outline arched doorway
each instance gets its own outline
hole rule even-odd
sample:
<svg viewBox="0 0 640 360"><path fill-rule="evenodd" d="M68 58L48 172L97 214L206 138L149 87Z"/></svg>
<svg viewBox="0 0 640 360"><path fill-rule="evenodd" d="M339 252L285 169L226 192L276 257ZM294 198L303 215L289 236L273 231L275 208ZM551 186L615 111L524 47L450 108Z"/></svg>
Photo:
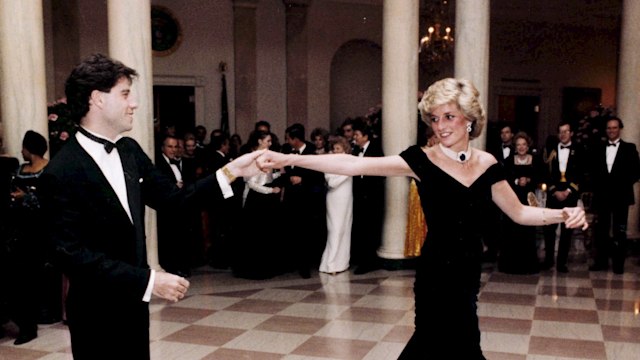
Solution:
<svg viewBox="0 0 640 360"><path fill-rule="evenodd" d="M366 115L369 108L373 107L381 102L382 72L382 48L377 44L367 40L351 40L342 45L336 52L331 63L330 83L330 120L331 132L335 131L346 118Z"/></svg>

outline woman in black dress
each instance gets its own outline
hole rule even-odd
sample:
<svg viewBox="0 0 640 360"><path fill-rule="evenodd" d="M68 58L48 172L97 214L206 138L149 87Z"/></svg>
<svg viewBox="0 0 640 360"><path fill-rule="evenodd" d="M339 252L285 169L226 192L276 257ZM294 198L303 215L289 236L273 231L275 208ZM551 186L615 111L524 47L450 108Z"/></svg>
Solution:
<svg viewBox="0 0 640 360"><path fill-rule="evenodd" d="M429 229L416 269L415 294L415 333L400 356L401 359L484 359L480 346L480 336L476 306L480 283L482 243L480 234L486 221L481 216L491 201L516 222L525 225L540 225L563 222L570 228L586 228L585 214L581 208L547 209L523 206L505 180L504 172L493 156L486 152L470 147L470 140L480 135L485 122L485 115L478 99L478 92L469 81L449 78L437 82L430 86L419 105L423 119L432 126L440 144L424 150L417 146L412 146L399 155L374 158L335 155L295 156L269 152L258 159L259 166L264 168L279 167L290 165L305 167L318 171L348 175L409 176L416 179L421 200Z"/></svg>
<svg viewBox="0 0 640 360"><path fill-rule="evenodd" d="M46 231L43 227L44 222L38 198L39 178L49 161L43 157L47 150L47 142L43 136L33 131L27 131L23 140L22 152L25 162L19 168L12 182L9 222L10 226L9 265L13 271L12 284L8 287L11 291L10 300L12 311L11 317L19 328L20 332L14 344L18 345L28 342L37 337L37 324L41 309L38 302L43 294L46 258ZM57 284L61 289L61 275ZM60 291L57 299L61 298Z"/></svg>
<svg viewBox="0 0 640 360"><path fill-rule="evenodd" d="M269 171L245 178L244 205L242 211L243 226L238 229L239 234L237 244L236 258L232 266L233 274L237 277L252 279L266 279L271 278L279 273L281 250L277 247L278 243L276 228L273 227L279 213L281 188L272 182L279 176L277 172ZM272 144L272 136L270 132L253 131L248 141L251 151L269 149Z"/></svg>
<svg viewBox="0 0 640 360"><path fill-rule="evenodd" d="M537 254L536 233L535 227L520 225L508 219L505 219L506 242L501 245L500 257L498 263L498 267L501 272L513 274L533 274L539 272L539 263ZM524 132L519 132L514 136L513 141L515 145L515 154L504 164L507 175L507 181L514 191L522 204L529 204L528 199L529 194L535 193L537 186L540 182L540 175L543 171L538 158L529 152L532 142L531 138Z"/></svg>

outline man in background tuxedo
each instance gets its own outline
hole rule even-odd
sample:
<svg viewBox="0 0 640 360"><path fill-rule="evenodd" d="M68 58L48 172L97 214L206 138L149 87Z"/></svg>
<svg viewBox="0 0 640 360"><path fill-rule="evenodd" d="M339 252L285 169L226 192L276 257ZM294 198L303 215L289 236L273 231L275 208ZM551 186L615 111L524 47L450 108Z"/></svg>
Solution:
<svg viewBox="0 0 640 360"><path fill-rule="evenodd" d="M310 268L318 265L323 247L326 243L325 188L323 173L299 167L285 167L283 175L277 180L284 187L283 208L287 228L285 247L291 252L288 257L294 261L294 266L302 278L310 278ZM315 155L315 148L312 143L305 141L305 129L302 124L296 123L287 128L285 132L285 140L291 149L291 153L303 155Z"/></svg>
<svg viewBox="0 0 640 360"><path fill-rule="evenodd" d="M609 267L609 258L612 259L613 272L617 274L623 274L627 247L627 236L626 236L629 206L634 204L634 195L633 186L640 178L640 160L635 144L626 142L621 139L621 131L624 125L621 119L615 117L607 120L606 127L607 142L597 147L591 157L592 161L591 178L593 182L593 208L595 209L597 222L595 229L595 257L593 265L588 269L592 271L606 271Z"/></svg>
<svg viewBox="0 0 640 360"><path fill-rule="evenodd" d="M499 162L504 164L508 157L512 157L514 153L514 145L512 141L514 136L513 128L508 124L504 124L500 129L500 135L501 143L500 147L496 150L494 154L496 158Z"/></svg>
<svg viewBox="0 0 640 360"><path fill-rule="evenodd" d="M552 150L547 160L549 173L548 180L547 208L560 209L567 207L575 207L580 196L580 188L585 172L581 148L572 144L573 133L571 124L567 122L561 122L558 127L558 134L559 142L556 148ZM556 262L556 271L563 273L568 272L567 263L573 229L568 229L561 223L560 237ZM547 270L554 266L555 254L556 232L558 224L544 226L545 250L545 259L541 269Z"/></svg>
<svg viewBox="0 0 640 360"><path fill-rule="evenodd" d="M132 129L133 115L138 105L131 89L132 81L137 75L136 71L106 56L98 54L90 57L77 66L66 81L65 91L72 116L79 123L78 133L60 150L42 175L42 204L57 263L68 277L69 285L66 310L74 359L149 359L149 301L152 295L174 302L183 299L190 283L180 276L148 269L145 239L144 216L145 205L161 210L171 207L181 208L199 202L222 202L224 198L231 196L229 184L236 176L252 175L258 172L253 160L258 154L249 154L228 165L212 176L203 179L193 186L178 188L175 182L158 171L136 141L121 134Z"/></svg>
<svg viewBox="0 0 640 360"><path fill-rule="evenodd" d="M353 181L353 215L352 232L351 263L357 266L354 271L355 274L364 274L377 269L381 266L377 251L381 244L382 225L384 216L385 186L385 177L375 176L354 176ZM372 130L363 122L353 122L353 138L356 144L352 154L362 157L380 157L384 156L380 142L372 140Z"/></svg>
<svg viewBox="0 0 640 360"><path fill-rule="evenodd" d="M168 272L184 277L190 277L189 257L188 250L192 248L191 244L185 243L185 240L192 238L186 234L187 233L186 218L183 216L184 212L176 208L168 208L157 211L158 245L159 264ZM156 157L156 167L162 174L171 179L174 184L180 189L184 186L182 175L182 161L178 158L179 148L178 138L173 135L165 135L161 145L161 151Z"/></svg>

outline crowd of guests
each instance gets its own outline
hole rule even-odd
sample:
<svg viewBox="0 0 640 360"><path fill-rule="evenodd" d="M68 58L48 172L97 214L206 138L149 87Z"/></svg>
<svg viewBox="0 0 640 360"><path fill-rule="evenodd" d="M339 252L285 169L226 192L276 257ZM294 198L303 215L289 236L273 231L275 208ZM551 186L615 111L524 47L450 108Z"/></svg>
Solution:
<svg viewBox="0 0 640 360"><path fill-rule="evenodd" d="M354 265L356 273L363 274L382 267L376 252L380 245L384 202L384 177L374 176L351 177L322 173L297 167L289 167L259 174L250 178L238 179L231 184L235 193L244 195L226 200L224 208L214 207L200 211L178 213L169 209L158 210L158 248L160 265L168 271L188 277L191 268L207 264L219 269L231 269L235 276L252 279L264 279L288 272L297 271L302 278L309 278L312 270L335 274L345 271ZM283 144L271 130L270 122L262 120L257 122L246 143L237 135L230 136L218 130L212 131L206 144L207 131L201 126L179 137L173 126L164 127L157 145L156 166L180 187L215 172L237 156L257 150L270 150L286 153L307 155L333 153L344 153L359 156L383 156L379 131L375 132L373 117L361 117L347 120L333 132L320 128L313 129L309 134L302 124L293 124L286 129Z"/></svg>
<svg viewBox="0 0 640 360"><path fill-rule="evenodd" d="M617 274L623 274L625 259L628 251L627 228L629 206L634 203L633 185L640 179L640 162L635 144L622 140L623 121L610 113L604 116L586 118L577 124L562 121L557 128L557 135L549 137L541 151L535 148L529 135L523 132L515 132L512 125L506 124L500 127L501 145L493 151L494 155L504 166L508 175L508 181L522 203L554 209L573 207L582 202L594 216L595 237L592 246L587 246L592 253L593 261L589 271L605 271L610 269ZM553 268L560 273L567 273L573 230L561 225L557 236L558 225L543 226L544 246L544 258L539 262L535 228L521 226L514 223L497 210L495 219L499 225L498 230L486 238L485 244L489 260L497 255L499 270L506 273L529 274ZM590 138L584 135L587 128L603 128ZM594 119L595 124L589 123L590 118ZM576 126L581 130L576 134Z"/></svg>

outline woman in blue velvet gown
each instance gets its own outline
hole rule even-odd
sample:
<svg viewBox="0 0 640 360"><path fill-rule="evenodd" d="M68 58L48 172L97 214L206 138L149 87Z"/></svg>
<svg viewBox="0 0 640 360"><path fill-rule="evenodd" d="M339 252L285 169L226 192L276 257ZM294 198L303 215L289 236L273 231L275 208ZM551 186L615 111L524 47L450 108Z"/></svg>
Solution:
<svg viewBox="0 0 640 360"><path fill-rule="evenodd" d="M515 222L525 225L540 225L563 222L570 228L586 228L585 214L581 208L547 209L526 206L521 203L505 180L504 172L493 156L486 152L470 147L470 140L480 135L485 121L485 115L478 98L478 92L468 80L448 78L438 81L429 87L420 104L421 115L426 122L431 125L440 144L424 150L417 146L410 147L399 155L374 158L364 158L342 155L291 156L270 152L258 159L259 166L266 168L293 165L324 172L348 175L408 176L416 179L429 230L418 261L415 285L415 332L400 356L401 359L484 359L480 346L480 333L476 311L480 281L482 248L481 233L486 222L483 215L488 204L492 201Z"/></svg>

